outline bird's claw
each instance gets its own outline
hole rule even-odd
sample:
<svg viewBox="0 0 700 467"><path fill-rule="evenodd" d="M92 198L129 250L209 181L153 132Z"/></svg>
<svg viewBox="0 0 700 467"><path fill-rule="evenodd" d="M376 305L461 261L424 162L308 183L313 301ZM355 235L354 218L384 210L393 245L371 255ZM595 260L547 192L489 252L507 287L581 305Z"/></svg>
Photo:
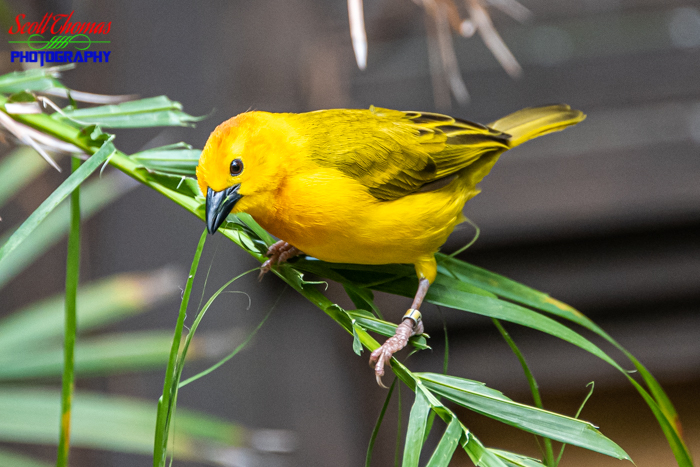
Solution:
<svg viewBox="0 0 700 467"><path fill-rule="evenodd" d="M387 386L383 384L382 377L378 375L376 375L376 379L378 386L382 387L380 388L388 389L388 387Z"/></svg>
<svg viewBox="0 0 700 467"><path fill-rule="evenodd" d="M272 268L272 264L271 259L268 259L261 265L260 270L258 277L258 281L262 281L264 275L268 273L271 269Z"/></svg>
<svg viewBox="0 0 700 467"><path fill-rule="evenodd" d="M412 318L405 318L396 328L395 335L390 338L380 347L372 352L370 356L370 366L374 367L377 384L381 387L386 388L381 379L385 372L384 368L386 363L391 360L393 354L404 348L407 344L410 337L423 331L422 321L418 320L416 324Z"/></svg>
<svg viewBox="0 0 700 467"><path fill-rule="evenodd" d="M302 253L301 251L284 241L279 241L269 247L266 256L270 257L261 266L258 280L261 281L264 275L270 271L274 265L286 262L289 259Z"/></svg>
<svg viewBox="0 0 700 467"><path fill-rule="evenodd" d="M379 386L385 389L389 389L382 383L382 378L385 373L384 366L387 360L391 359L391 354L382 346L373 352L370 357L370 366L374 366L375 370L375 375L377 383Z"/></svg>

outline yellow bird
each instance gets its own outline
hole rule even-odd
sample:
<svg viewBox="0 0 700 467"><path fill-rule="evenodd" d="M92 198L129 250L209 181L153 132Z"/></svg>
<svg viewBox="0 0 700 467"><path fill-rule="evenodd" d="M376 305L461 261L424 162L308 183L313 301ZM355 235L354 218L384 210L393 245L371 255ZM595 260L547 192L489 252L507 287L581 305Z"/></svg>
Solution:
<svg viewBox="0 0 700 467"><path fill-rule="evenodd" d="M419 308L436 274L435 254L458 224L464 220L462 210L465 203L480 192L477 186L503 152L537 136L564 129L585 119L584 114L564 104L520 110L487 126L435 113L398 111L374 107L367 110L334 109L297 114L254 111L241 114L219 125L208 139L197 168L198 183L206 201L206 218L209 232L213 234L230 213L247 212L267 231L281 240L270 248L261 272L302 252L328 262L367 264L409 263L415 266L419 286L412 305L397 328L395 335L372 353L370 360L380 386L385 363L406 344L410 335L422 333L423 328Z"/></svg>

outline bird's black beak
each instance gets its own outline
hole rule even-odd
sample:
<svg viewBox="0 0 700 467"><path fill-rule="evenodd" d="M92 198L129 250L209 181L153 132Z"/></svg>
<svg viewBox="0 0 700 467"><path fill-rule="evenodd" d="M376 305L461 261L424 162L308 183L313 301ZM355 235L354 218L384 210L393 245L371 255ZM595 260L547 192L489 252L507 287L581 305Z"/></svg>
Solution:
<svg viewBox="0 0 700 467"><path fill-rule="evenodd" d="M236 203L243 196L238 193L240 185L238 184L221 191L217 192L208 187L206 202L206 220L208 232L213 235L221 225L224 222Z"/></svg>

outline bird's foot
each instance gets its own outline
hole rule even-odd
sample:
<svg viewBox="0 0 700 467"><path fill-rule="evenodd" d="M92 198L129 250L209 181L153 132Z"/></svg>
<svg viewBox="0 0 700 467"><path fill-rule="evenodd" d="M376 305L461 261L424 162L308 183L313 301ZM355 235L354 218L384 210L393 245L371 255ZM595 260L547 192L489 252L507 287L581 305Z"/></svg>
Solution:
<svg viewBox="0 0 700 467"><path fill-rule="evenodd" d="M409 309L404 316L403 320L396 329L395 335L390 338L380 347L371 353L370 360L370 365L374 366L376 379L379 386L386 388L382 381L382 377L385 373L384 368L385 364L392 358L393 354L401 350L407 345L410 336L423 334L424 329L421 317L421 313L416 309Z"/></svg>
<svg viewBox="0 0 700 467"><path fill-rule="evenodd" d="M266 254L269 258L261 265L259 276L260 281L264 275L270 271L272 267L276 264L284 263L291 258L301 254L302 252L287 242L280 240L269 247Z"/></svg>

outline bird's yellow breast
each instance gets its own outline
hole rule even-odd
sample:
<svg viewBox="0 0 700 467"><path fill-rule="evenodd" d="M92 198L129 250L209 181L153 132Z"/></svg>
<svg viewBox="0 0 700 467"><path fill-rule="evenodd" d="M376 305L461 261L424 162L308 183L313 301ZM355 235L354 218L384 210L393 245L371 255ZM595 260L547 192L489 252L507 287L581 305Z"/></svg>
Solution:
<svg viewBox="0 0 700 467"><path fill-rule="evenodd" d="M391 201L381 201L370 195L360 183L334 169L316 168L315 170L298 172L288 177L274 196L259 205L247 204L242 199L236 209L250 213L266 230L312 256L330 262L369 264L410 263L414 264L432 260L433 255L446 240L456 225L463 220L461 211L464 204L477 190L470 190L458 179L442 189L423 193L416 193Z"/></svg>

